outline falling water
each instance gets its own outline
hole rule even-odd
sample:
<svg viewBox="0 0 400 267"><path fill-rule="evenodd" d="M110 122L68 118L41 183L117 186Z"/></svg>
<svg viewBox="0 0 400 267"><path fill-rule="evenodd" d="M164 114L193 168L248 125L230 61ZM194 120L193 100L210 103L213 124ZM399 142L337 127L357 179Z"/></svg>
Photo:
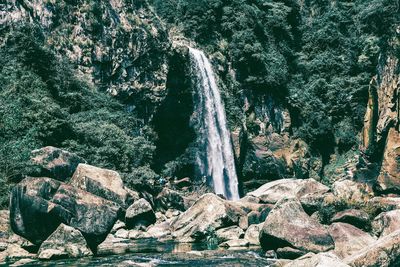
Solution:
<svg viewBox="0 0 400 267"><path fill-rule="evenodd" d="M215 79L211 64L203 52L193 48L189 48L194 83L197 89L198 101L196 101L197 114L200 120L200 141L204 146L206 151L203 155L199 154L197 158L199 170L202 175L213 181L212 182L215 193L224 195L227 199L239 199L238 185L238 181L235 168L235 164L233 150L227 125L225 113L220 94Z"/></svg>

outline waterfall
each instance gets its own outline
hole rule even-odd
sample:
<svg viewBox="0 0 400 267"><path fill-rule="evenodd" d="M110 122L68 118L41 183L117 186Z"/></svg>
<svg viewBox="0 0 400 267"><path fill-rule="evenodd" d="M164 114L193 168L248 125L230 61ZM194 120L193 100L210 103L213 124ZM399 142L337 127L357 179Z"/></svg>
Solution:
<svg viewBox="0 0 400 267"><path fill-rule="evenodd" d="M197 166L202 177L206 177L212 183L215 193L224 195L228 199L239 199L238 185L232 143L231 145L230 133L227 126L226 117L219 90L217 86L211 64L203 52L193 48L189 48L191 63L193 82L197 92L196 110L199 121L199 141L203 146L205 151L199 152L197 156Z"/></svg>

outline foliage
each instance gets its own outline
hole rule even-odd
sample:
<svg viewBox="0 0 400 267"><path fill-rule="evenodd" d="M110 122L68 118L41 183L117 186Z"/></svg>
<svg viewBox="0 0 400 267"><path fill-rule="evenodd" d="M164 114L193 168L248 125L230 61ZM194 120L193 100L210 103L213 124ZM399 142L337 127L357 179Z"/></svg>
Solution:
<svg viewBox="0 0 400 267"><path fill-rule="evenodd" d="M322 155L326 164L335 147L342 151L346 151L357 143L354 133L358 132L362 126L368 94L368 84L376 69L379 54L387 48L388 38L394 34L397 21L398 4L396 0L319 1L315 0L305 1L300 5L298 1L286 0L277 1L267 0L200 0L152 0L156 10L172 27L178 26L184 34L194 40L211 54L219 52L231 63L235 71L237 83L233 87L256 90L283 98L288 104L291 111L294 133L309 143L315 152ZM227 91L224 95L227 106L228 118L237 117L238 110L232 106L241 104L228 99L241 97ZM232 87L228 75L218 74L228 86L221 86L225 92ZM240 125L240 121L234 120L235 125Z"/></svg>
<svg viewBox="0 0 400 267"><path fill-rule="evenodd" d="M136 190L140 192L148 192L153 193L155 194L158 190L159 191L157 187L156 186L159 181L160 176L153 171L149 166L140 166L140 167L133 169L133 171L129 173L124 174L123 176L124 184L128 187Z"/></svg>
<svg viewBox="0 0 400 267"><path fill-rule="evenodd" d="M35 26L23 25L15 29L10 29L2 33L5 42L0 48L0 143L0 182L18 181L25 175L33 172L29 162L30 151L34 149L49 145L60 147L76 153L84 158L91 164L116 170L120 172L130 172L137 167L151 164L155 147L153 143L155 137L153 132L146 128L140 130L141 125L135 117L125 109L123 105L104 93L97 90L78 78L75 74L71 65L62 58L57 58L46 46L41 30Z"/></svg>

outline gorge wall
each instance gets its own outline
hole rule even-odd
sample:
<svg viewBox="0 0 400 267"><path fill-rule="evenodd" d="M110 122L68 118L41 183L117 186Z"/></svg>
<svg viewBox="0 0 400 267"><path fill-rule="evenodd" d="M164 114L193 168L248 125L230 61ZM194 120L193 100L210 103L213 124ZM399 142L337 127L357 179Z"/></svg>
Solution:
<svg viewBox="0 0 400 267"><path fill-rule="evenodd" d="M45 45L59 60L64 59L71 63L74 75L88 82L96 94L109 93L122 105L118 112L130 123L111 121L124 131L124 135L105 134L103 140L110 140L110 147L100 149L100 145L87 145L86 150L75 144L80 137L86 142L88 138L81 132L85 121L73 122L74 141L54 141L57 146L73 150L94 164L119 170L127 175L127 179L143 179L156 180L159 175L175 180L190 177L195 183L196 135L193 119L196 115L193 95L196 88L191 84L189 55L185 43L202 49L210 58L225 107L234 149L238 179L245 193L268 181L291 177L316 179L328 184L339 179L348 178L367 181L385 193L398 190L399 156L399 77L398 56L399 42L398 3L389 0L376 3L372 1L331 1L322 4L317 1L182 1L178 0L158 1L124 1L114 0L106 2L83 0L57 1L13 0L0 5L1 38L6 41L22 26L37 27L43 36ZM129 145L111 155L103 156L122 138ZM121 153L138 144L147 144L133 154ZM102 102L96 106L96 117L108 117L99 111L104 106ZM117 162L108 166L104 157L114 158ZM92 149L98 149L97 157L87 156ZM120 158L133 163L119 164ZM83 106L94 100L82 101ZM50 145L44 141L41 146Z"/></svg>

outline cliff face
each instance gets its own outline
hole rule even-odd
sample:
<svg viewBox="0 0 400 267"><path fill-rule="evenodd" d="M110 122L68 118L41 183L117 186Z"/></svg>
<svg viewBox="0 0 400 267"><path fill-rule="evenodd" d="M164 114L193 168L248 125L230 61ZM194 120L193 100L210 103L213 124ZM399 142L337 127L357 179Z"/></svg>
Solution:
<svg viewBox="0 0 400 267"><path fill-rule="evenodd" d="M398 163L399 105L399 65L397 52L382 52L379 43L383 30L394 25L392 21L376 23L376 10L383 10L377 3L343 3L337 0L326 4L315 1L267 1L254 3L250 1L216 1L212 4L196 5L188 1L169 0L109 1L73 0L64 1L10 0L0 6L1 31L23 23L40 27L48 47L60 58L66 57L81 76L97 88L112 95L123 103L128 111L141 121L140 126L131 131L142 131L143 126L147 126L156 146L154 163L148 164L160 174L177 178L194 177L196 131L193 126L194 102L186 44L203 49L212 62L224 102L235 151L238 174L244 187L244 191L248 191L267 181L289 177L312 178L329 182L344 178L374 181L378 178L380 190L387 191L397 190ZM389 19L395 1L386 1L385 11ZM376 56L381 53L378 74L376 70Z"/></svg>
<svg viewBox="0 0 400 267"><path fill-rule="evenodd" d="M161 22L146 1L127 1L115 0L103 2L86 0L62 1L12 0L3 5L0 15L2 21L2 25L11 27L18 23L24 22L40 26L43 30L48 46L59 55L66 56L85 78L101 89L105 90L129 103L131 109L137 111L144 119L149 119L153 114L154 108L165 96L166 79L168 70L167 54L170 44L167 33Z"/></svg>
<svg viewBox="0 0 400 267"><path fill-rule="evenodd" d="M394 55L390 54L382 57L382 62L379 66L377 76L373 77L370 87L370 98L365 119L365 125L363 131L363 142L362 151L364 151L371 161L376 163L379 167L379 172L376 173L377 179L377 188L382 191L387 192L397 192L400 188L399 172L400 170L400 145L399 120L400 116L399 109L400 97L399 99L400 77L398 59Z"/></svg>

